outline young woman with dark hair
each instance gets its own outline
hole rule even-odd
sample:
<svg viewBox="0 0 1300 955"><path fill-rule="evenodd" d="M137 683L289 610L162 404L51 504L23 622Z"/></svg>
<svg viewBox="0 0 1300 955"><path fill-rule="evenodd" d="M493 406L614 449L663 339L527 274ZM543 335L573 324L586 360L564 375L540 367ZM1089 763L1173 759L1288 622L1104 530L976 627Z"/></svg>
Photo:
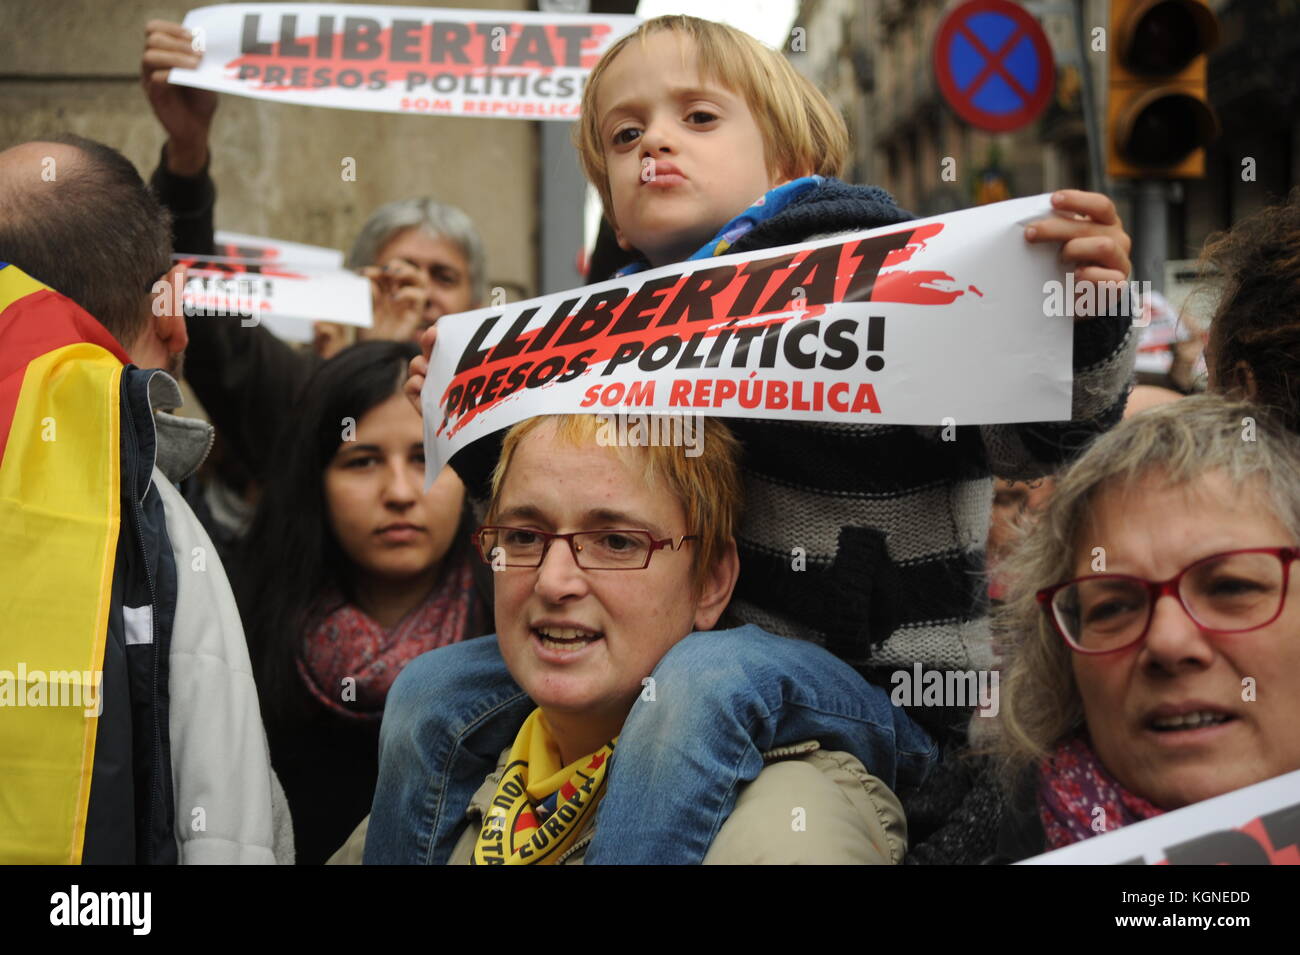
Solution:
<svg viewBox="0 0 1300 955"><path fill-rule="evenodd" d="M287 793L294 820L297 861L308 864L322 863L368 812L377 775L379 725L387 692L400 669L417 655L491 630L486 608L472 581L463 485L448 468L425 494L421 419L400 393L406 367L419 348L403 342L366 342L349 347L324 364L310 380L276 447L265 489L237 569L238 592L274 764Z"/></svg>

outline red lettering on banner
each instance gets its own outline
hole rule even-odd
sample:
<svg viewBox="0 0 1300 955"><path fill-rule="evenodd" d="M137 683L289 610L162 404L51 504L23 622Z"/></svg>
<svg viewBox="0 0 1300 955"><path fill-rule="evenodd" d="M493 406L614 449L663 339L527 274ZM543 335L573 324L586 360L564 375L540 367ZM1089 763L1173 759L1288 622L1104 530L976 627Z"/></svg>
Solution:
<svg viewBox="0 0 1300 955"><path fill-rule="evenodd" d="M873 384L859 383L850 403L848 382L834 382L828 387L822 381L750 380L739 382L732 379L674 379L671 384L668 404L672 407L721 408L737 397L742 408L762 407L772 410L789 410L819 413L830 410L840 413L882 413ZM582 403L583 408L594 404L600 391L600 385L587 390ZM633 390L629 388L627 404L633 404ZM636 384L653 386L653 381ZM612 404L616 402L602 400L603 404Z"/></svg>
<svg viewBox="0 0 1300 955"><path fill-rule="evenodd" d="M621 382L615 382L608 385L593 385L586 390L579 407L591 407L598 402L605 407L612 407L621 403L627 406L649 406L654 404L655 380L641 380L625 385Z"/></svg>
<svg viewBox="0 0 1300 955"><path fill-rule="evenodd" d="M877 400L874 388L870 383L864 383L859 385L851 411L855 414L865 411L879 414L881 410Z"/></svg>
<svg viewBox="0 0 1300 955"><path fill-rule="evenodd" d="M628 388L626 403L630 405L653 405L655 384L654 380L633 382Z"/></svg>

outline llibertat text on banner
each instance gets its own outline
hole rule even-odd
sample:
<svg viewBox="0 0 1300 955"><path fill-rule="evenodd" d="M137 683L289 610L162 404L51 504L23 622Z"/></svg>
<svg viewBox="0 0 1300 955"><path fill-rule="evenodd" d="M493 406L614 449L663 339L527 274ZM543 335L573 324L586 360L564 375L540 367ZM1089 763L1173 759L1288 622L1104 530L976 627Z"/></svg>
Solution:
<svg viewBox="0 0 1300 955"><path fill-rule="evenodd" d="M172 83L278 102L394 113L572 121L577 118L586 77L607 48L642 22L635 16L574 14L311 3L240 3L201 7L187 13L184 22L202 59L197 69L171 69Z"/></svg>
<svg viewBox="0 0 1300 955"><path fill-rule="evenodd" d="M1072 318L1046 314L1045 292L1064 278L1055 247L1026 243L1022 226L1051 214L1048 196L1035 196L794 246L685 262L523 302L442 317L422 397L428 475L436 475L455 452L472 441L534 415L578 413L700 414L733 417L882 424L949 426L1069 419L1072 393Z"/></svg>

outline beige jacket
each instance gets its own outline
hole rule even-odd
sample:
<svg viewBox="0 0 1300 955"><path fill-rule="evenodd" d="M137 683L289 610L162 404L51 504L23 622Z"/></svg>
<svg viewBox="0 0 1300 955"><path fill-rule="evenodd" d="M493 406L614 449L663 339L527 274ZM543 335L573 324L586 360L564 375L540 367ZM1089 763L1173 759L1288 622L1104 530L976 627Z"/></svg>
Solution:
<svg viewBox="0 0 1300 955"><path fill-rule="evenodd" d="M707 864L901 864L907 845L906 821L899 801L882 781L868 773L860 762L848 753L822 751L816 741L808 741L764 753L767 764L754 781L742 788L733 811L720 830L703 862ZM508 760L509 749L503 752L496 770L475 793L466 814L470 823L453 850L449 864L468 864L484 817ZM330 860L330 864L361 864L368 817ZM581 864L595 830L590 821L573 846L557 861L561 864Z"/></svg>
<svg viewBox="0 0 1300 955"><path fill-rule="evenodd" d="M817 742L809 741L765 753L767 764L756 779L741 790L735 808L718 833L704 860L705 864L899 864L902 860L907 843L905 818L896 796L878 779L868 773L859 761L847 753L821 751ZM475 841L507 761L509 750L503 753L497 769L476 792L466 813L471 822L454 849L449 864L468 864ZM557 861L561 864L581 864L595 829L590 822L571 848Z"/></svg>

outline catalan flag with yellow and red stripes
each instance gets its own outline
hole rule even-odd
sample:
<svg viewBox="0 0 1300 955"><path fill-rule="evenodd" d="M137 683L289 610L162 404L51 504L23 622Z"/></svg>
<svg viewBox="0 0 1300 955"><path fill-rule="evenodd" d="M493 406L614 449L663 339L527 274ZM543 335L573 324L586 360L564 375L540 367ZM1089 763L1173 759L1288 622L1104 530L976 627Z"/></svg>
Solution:
<svg viewBox="0 0 1300 955"><path fill-rule="evenodd" d="M107 330L76 304L9 264L0 263L0 863L80 863L82 854L99 717L81 705L50 705L98 698L107 630L120 516L120 378L128 356ZM94 693L77 684L95 680Z"/></svg>

